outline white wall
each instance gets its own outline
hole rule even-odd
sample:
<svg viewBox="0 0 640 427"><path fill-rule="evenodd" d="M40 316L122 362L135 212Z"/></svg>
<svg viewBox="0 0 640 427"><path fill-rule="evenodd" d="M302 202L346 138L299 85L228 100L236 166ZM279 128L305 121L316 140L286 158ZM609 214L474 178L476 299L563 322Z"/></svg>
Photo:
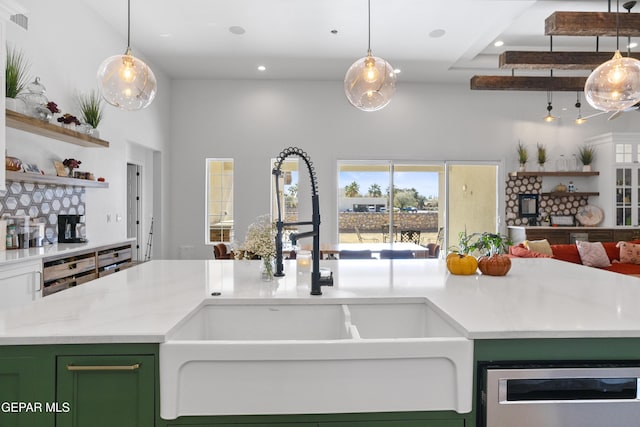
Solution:
<svg viewBox="0 0 640 427"><path fill-rule="evenodd" d="M607 121L604 115L581 126L574 125L576 93L554 94L554 114L562 118L551 125L542 121L546 111L546 92L496 92L472 91L465 85L435 85L403 83L400 78L396 95L386 108L378 112L366 113L353 109L345 99L340 81L180 81L174 81L172 87L171 157L172 173L172 216L175 220L169 250L170 256L178 257L180 247L192 247L195 258L212 258L212 248L204 245L205 219L205 157L230 157L235 159L235 200L236 240L242 243L247 226L259 215L269 212L270 167L269 160L287 146L299 146L309 153L318 174L322 221L321 232L323 241L337 241L336 160L369 159L481 160L502 161L510 171L516 168L515 146L519 140L528 145L532 156L537 141L548 146L551 168L560 154L573 155L576 146L589 137L612 131L638 131L640 114L633 111L614 121ZM583 117L592 112L585 107ZM308 199L301 195L301 203Z"/></svg>
<svg viewBox="0 0 640 427"><path fill-rule="evenodd" d="M232 157L236 159L236 219L238 240L242 242L246 228L258 215L268 212L271 180L269 160L287 146L299 146L308 151L315 165L319 181L323 241L333 241L336 237L336 161L354 159L496 160L505 162L509 169L516 168L515 145L519 139L533 148L536 142L547 144L552 161L562 154L572 154L578 144L586 138L608 132L638 132L637 113L629 113L610 123L602 116L581 127L573 126L575 93L554 94L554 113L562 115L564 120L550 125L540 121L546 112L546 94L523 92L477 92L468 90L468 86L411 84L400 81L396 96L388 107L378 112L364 113L353 109L344 98L341 81L288 82L268 80L206 81L172 81L151 63L159 83L158 97L149 108L138 112L123 112L107 106L100 136L112 143L109 149L83 148L7 129L7 153L37 164L53 174L52 160L73 157L83 160L83 168L108 179L110 189L87 189L87 226L89 239L118 239L127 237L125 222L106 222L107 214L126 216L126 163L139 157L131 145L144 147L151 152L154 193L150 209L154 217L154 257L178 258L180 246L194 249L186 252L197 258L211 258L212 250L204 244L205 157ZM6 30L9 43L22 48L32 61L32 76L39 76L48 90L47 96L67 111L72 110L76 92L94 89L96 69L105 57L124 52L126 35L114 33L114 29L80 2L74 2L72 13L61 3L44 0L22 0L30 20L27 32L11 23ZM308 190L302 177L301 191ZM145 58L133 45L134 54ZM560 111L563 104L570 109L566 112Z"/></svg>
<svg viewBox="0 0 640 427"><path fill-rule="evenodd" d="M136 150L130 148L131 143L163 156L161 181L152 183L159 198L162 191L168 187L168 159L165 154L168 143L171 82L161 71L151 63L158 82L158 93L154 102L145 110L134 112L120 111L105 103L105 117L99 128L101 138L110 142L110 148L83 148L7 128L7 152L29 162L36 163L48 173L54 173L52 161L72 157L82 160L82 170L93 172L96 177L103 176L109 183L109 189L87 189L86 207L87 235L90 240L110 240L126 238L126 162L139 160L130 157ZM23 0L29 19L28 32L10 22L7 29L8 44L23 50L31 64L31 75L40 77L49 100L56 102L62 111L79 115L76 105L76 94L97 88L96 73L101 62L109 56L123 53L126 48L126 35L116 34L111 26L82 3L64 4L47 0ZM165 220L154 224L158 239L167 232L168 216L158 212L154 215ZM168 210L168 197L162 197L164 205L160 210ZM165 257L159 246L155 253L157 257ZM144 58L133 46L134 54ZM107 214L111 214L112 222L107 222ZM117 216L123 219L119 222L115 220Z"/></svg>

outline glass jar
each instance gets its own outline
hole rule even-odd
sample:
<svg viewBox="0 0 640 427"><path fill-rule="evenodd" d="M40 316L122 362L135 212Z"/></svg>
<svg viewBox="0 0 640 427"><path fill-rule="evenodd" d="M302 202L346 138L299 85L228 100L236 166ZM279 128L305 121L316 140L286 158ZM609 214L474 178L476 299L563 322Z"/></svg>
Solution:
<svg viewBox="0 0 640 427"><path fill-rule="evenodd" d="M20 95L21 99L25 102L27 114L45 121L49 121L52 117L51 111L47 108L48 100L45 95L46 89L40 82L40 78L36 77L34 81L26 85L26 93Z"/></svg>
<svg viewBox="0 0 640 427"><path fill-rule="evenodd" d="M561 155L559 159L557 160L556 165L556 170L559 171L568 171L568 164L566 158L563 156L565 155Z"/></svg>

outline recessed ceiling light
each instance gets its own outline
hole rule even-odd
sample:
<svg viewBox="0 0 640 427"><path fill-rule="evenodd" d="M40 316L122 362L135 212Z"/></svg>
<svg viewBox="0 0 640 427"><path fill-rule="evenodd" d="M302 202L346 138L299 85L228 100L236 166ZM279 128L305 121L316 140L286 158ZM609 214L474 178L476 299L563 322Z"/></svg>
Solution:
<svg viewBox="0 0 640 427"><path fill-rule="evenodd" d="M402 72L402 70L401 69L397 68L392 71L396 74L398 74Z"/></svg>
<svg viewBox="0 0 640 427"><path fill-rule="evenodd" d="M239 35L245 34L246 30L243 27L239 26L232 26L228 29L232 34Z"/></svg>
<svg viewBox="0 0 640 427"><path fill-rule="evenodd" d="M158 37L165 38L171 37L171 34L169 33L162 33L158 35L160 36Z"/></svg>
<svg viewBox="0 0 640 427"><path fill-rule="evenodd" d="M500 47L504 45L504 42L502 40L498 40L494 42L494 46L496 47Z"/></svg>
<svg viewBox="0 0 640 427"><path fill-rule="evenodd" d="M262 65L260 65L256 68L260 71L264 71L266 70L266 66Z"/></svg>
<svg viewBox="0 0 640 427"><path fill-rule="evenodd" d="M446 33L447 32L443 29L434 29L436 30L432 30L429 34L429 37L434 38L439 38L445 35Z"/></svg>

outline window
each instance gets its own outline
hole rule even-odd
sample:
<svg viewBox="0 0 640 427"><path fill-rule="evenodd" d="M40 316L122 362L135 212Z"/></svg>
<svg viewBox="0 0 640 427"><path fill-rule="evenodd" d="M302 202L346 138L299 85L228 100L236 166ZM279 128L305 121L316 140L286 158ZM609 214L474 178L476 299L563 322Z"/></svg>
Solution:
<svg viewBox="0 0 640 427"><path fill-rule="evenodd" d="M299 182L298 178L299 162L299 158L289 158L284 160L281 169L282 174L278 185L280 194L276 196L276 189L273 175L272 178L272 195L271 199L272 211L271 216L274 222L278 220L278 198L280 199L281 213L283 222L297 222L299 217L298 204L298 190ZM290 241L288 237L289 233L298 231L296 226L287 226L283 233L283 247L287 249ZM277 159L271 159L272 170Z"/></svg>
<svg viewBox="0 0 640 427"><path fill-rule="evenodd" d="M342 161L338 163L338 243L375 243L407 242L427 246L432 242L444 248L458 243L458 233L466 229L470 233L497 230L498 194L498 165L494 163L485 164L410 162L388 161Z"/></svg>
<svg viewBox="0 0 640 427"><path fill-rule="evenodd" d="M206 201L206 234L205 243L210 244L221 242L231 242L234 237L233 196L233 176L234 164L233 159L210 158L206 160Z"/></svg>
<svg viewBox="0 0 640 427"><path fill-rule="evenodd" d="M429 243L435 243L442 223L439 202L440 189L442 184L443 165L386 161L345 161L338 164L339 201L338 238L339 243L404 242L425 245Z"/></svg>

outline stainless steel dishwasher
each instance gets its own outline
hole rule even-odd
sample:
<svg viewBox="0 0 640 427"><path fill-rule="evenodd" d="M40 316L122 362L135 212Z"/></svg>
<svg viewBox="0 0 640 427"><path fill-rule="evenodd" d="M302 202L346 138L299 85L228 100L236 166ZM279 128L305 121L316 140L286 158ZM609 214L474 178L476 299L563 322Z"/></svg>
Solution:
<svg viewBox="0 0 640 427"><path fill-rule="evenodd" d="M639 398L640 364L633 366L627 366L608 363L595 363L587 365L558 367L531 365L509 366L486 366L481 369L480 415L478 421L478 426L491 427L619 427L640 426L640 402Z"/></svg>

